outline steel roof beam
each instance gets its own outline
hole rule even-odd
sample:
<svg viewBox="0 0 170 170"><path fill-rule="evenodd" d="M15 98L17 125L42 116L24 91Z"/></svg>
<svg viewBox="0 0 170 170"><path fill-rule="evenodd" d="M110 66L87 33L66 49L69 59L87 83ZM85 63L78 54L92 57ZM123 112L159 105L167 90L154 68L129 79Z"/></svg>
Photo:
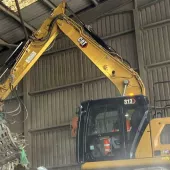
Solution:
<svg viewBox="0 0 170 170"><path fill-rule="evenodd" d="M0 38L0 46L4 46L10 48L16 48L18 46L15 44L11 44L7 42Z"/></svg>
<svg viewBox="0 0 170 170"><path fill-rule="evenodd" d="M51 9L53 9L53 10L57 7L49 0L42 0L43 3Z"/></svg>
<svg viewBox="0 0 170 170"><path fill-rule="evenodd" d="M18 15L15 14L15 12L13 12L10 8L5 5L3 5L5 4L0 1L0 10L1 10L6 14L14 19L21 24L21 21ZM24 21L24 24L27 29L33 32L36 30L34 27Z"/></svg>

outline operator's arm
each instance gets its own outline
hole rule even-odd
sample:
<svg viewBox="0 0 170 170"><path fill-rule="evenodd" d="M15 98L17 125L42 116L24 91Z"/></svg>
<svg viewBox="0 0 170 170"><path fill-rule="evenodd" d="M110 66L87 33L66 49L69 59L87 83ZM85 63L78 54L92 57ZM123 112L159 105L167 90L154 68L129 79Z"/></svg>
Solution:
<svg viewBox="0 0 170 170"><path fill-rule="evenodd" d="M13 88L17 86L17 85L25 75L31 68L39 58L46 50L57 36L59 32L57 25L53 22L55 17L65 12L65 3L63 3L58 6L53 12L48 19L44 22L40 28L40 29L35 32L30 40L26 43L21 52L17 58L15 63L13 67L11 68L9 76L3 84L0 84L0 100L3 100L8 97L12 89L10 88Z"/></svg>
<svg viewBox="0 0 170 170"><path fill-rule="evenodd" d="M128 95L132 93L135 95L139 95L141 94L145 95L145 88L142 81L137 73L131 68L117 57L116 54L112 54L102 46L96 42L96 41L86 34L82 27L65 15L63 15L57 20L57 24L61 31L71 39L90 60L106 75L106 77L110 79L112 83L116 86L119 91L121 95ZM125 90L124 82L128 82L127 81L129 82L127 87Z"/></svg>

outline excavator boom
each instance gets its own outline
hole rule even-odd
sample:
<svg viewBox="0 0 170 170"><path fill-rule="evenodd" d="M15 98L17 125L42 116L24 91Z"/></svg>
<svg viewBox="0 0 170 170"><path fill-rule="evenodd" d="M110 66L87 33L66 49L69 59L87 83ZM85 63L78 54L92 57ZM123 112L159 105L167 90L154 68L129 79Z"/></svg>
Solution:
<svg viewBox="0 0 170 170"><path fill-rule="evenodd" d="M0 100L4 100L10 93L13 88L18 84L25 75L31 68L39 58L48 48L55 39L59 33L61 31L72 40L77 47L106 75L117 88L121 95L137 95L141 94L145 95L145 88L142 81L137 73L125 63L123 61L121 57L117 53L113 52L111 53L96 41L96 40L87 34L92 34L91 31L85 32L82 26L78 24L66 15L65 14L66 3L62 2L53 12L48 19L47 18L40 28L40 29L36 31L30 39L25 45L19 55L13 67L11 68L9 77L7 79L3 84L0 84Z"/></svg>

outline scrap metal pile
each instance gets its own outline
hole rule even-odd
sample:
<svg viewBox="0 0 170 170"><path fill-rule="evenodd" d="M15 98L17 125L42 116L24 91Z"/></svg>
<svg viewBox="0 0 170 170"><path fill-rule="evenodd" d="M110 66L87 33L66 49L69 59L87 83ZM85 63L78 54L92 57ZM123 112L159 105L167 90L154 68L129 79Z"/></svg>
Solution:
<svg viewBox="0 0 170 170"><path fill-rule="evenodd" d="M24 149L26 143L23 137L18 134L12 134L9 129L4 123L0 123L0 166L2 170L13 170L19 163L27 168L28 164L28 163Z"/></svg>

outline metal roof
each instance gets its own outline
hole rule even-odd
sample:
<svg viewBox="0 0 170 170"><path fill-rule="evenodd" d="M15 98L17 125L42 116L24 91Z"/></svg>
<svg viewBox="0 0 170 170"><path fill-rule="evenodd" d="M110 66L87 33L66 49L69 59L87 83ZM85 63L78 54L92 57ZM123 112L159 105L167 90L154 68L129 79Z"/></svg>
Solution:
<svg viewBox="0 0 170 170"><path fill-rule="evenodd" d="M8 7L1 1L0 2L0 49L1 51L2 47L6 46L10 47L10 44L14 44L19 42L25 38L24 32L18 13L13 11ZM38 0L30 5L21 9L22 19L23 17L25 27L31 32L36 29L40 27L40 26L43 22L49 15L52 11L62 0ZM66 0L66 1L71 9L75 12L79 12L88 8L89 8L93 7L104 0L93 0Z"/></svg>

